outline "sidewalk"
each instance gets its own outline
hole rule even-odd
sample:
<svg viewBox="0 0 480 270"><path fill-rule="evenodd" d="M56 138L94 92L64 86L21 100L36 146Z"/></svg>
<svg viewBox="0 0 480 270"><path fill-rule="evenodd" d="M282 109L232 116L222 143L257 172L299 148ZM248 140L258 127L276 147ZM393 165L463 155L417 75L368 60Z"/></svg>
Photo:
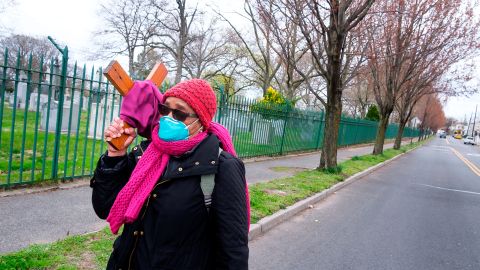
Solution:
<svg viewBox="0 0 480 270"><path fill-rule="evenodd" d="M84 185L79 187L29 194L5 197L0 197L0 236L0 254L18 250L34 243L46 243L61 239L69 235L86 233L98 230L106 226L106 222L96 217L91 205L91 189ZM315 153L281 157L269 160L245 163L248 183L255 183L293 175L300 170L312 169L318 166L320 158L320 152ZM343 148L338 151L338 160L342 161L357 155L364 155L372 152L373 145L359 147ZM385 149L390 148L394 145L390 143L385 145Z"/></svg>

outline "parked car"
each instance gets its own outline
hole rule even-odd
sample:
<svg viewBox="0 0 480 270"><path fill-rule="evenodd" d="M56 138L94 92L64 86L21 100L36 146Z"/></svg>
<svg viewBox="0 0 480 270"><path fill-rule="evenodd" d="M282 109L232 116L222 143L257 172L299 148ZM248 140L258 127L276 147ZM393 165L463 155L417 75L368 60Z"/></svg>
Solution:
<svg viewBox="0 0 480 270"><path fill-rule="evenodd" d="M475 145L475 142L473 137L472 136L468 136L464 138L463 141L464 144L468 144Z"/></svg>

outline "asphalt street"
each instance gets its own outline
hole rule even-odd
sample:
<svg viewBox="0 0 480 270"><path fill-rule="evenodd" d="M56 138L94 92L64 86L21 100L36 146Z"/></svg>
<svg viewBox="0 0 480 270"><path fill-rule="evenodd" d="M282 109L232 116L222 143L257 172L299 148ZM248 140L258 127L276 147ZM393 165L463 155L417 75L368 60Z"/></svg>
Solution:
<svg viewBox="0 0 480 270"><path fill-rule="evenodd" d="M0 254L14 251L35 243L47 243L64 238L68 235L81 234L98 230L108 225L96 216L91 205L91 189L87 186L69 189L8 197L0 197ZM264 181L293 175L296 171L313 168L318 165L320 157L319 153L306 154L308 155L282 157L270 160L246 163L247 181L251 183ZM364 146L352 148L343 148L338 151L339 160L344 160L356 155L361 155L371 153L373 146ZM391 143L386 146L391 148ZM282 168L277 170L274 168Z"/></svg>
<svg viewBox="0 0 480 270"><path fill-rule="evenodd" d="M250 243L250 270L271 269L342 269L377 269L381 270L430 269L480 269L480 171L476 164L480 164L480 149L475 146L464 146L461 141L451 138L447 140L437 138L348 186L306 211L273 229Z"/></svg>

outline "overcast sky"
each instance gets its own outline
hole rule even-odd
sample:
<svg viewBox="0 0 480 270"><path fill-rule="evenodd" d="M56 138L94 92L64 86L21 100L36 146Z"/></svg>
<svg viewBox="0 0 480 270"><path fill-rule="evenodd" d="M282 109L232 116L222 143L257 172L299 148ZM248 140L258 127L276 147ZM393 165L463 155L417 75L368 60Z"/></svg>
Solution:
<svg viewBox="0 0 480 270"><path fill-rule="evenodd" d="M16 4L10 8L5 13L0 16L0 22L3 26L8 28L9 32L25 34L35 36L45 36L50 35L59 43L63 45L68 45L70 53L70 59L76 60L80 63L94 64L104 66L108 63L101 62L93 63L87 60L87 53L92 50L91 44L93 38L99 38L92 35L94 31L100 29L101 22L98 16L98 10L100 6L98 0L81 0L76 1L68 0L15 0ZM480 103L480 93L469 97L460 97L450 98L444 108L446 115L462 120L466 114L468 119L470 115L475 111L475 105ZM205 5L201 8L215 7L228 17L232 18L238 22L235 18L234 12L243 10L243 0L201 0L198 5ZM480 76L480 57L476 57L477 74ZM126 67L126 62L125 58L118 58Z"/></svg>

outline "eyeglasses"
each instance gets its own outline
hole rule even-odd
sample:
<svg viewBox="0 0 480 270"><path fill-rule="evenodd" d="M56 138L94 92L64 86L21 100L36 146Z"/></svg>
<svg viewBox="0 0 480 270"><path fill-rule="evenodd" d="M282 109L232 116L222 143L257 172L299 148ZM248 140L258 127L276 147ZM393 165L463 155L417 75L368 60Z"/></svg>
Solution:
<svg viewBox="0 0 480 270"><path fill-rule="evenodd" d="M165 116L166 115L170 114L171 111L172 113L173 118L179 121L181 121L183 122L189 117L197 118L198 116L195 114L187 113L181 110L175 109L170 108L165 105L161 104L160 105L159 110L160 114Z"/></svg>

